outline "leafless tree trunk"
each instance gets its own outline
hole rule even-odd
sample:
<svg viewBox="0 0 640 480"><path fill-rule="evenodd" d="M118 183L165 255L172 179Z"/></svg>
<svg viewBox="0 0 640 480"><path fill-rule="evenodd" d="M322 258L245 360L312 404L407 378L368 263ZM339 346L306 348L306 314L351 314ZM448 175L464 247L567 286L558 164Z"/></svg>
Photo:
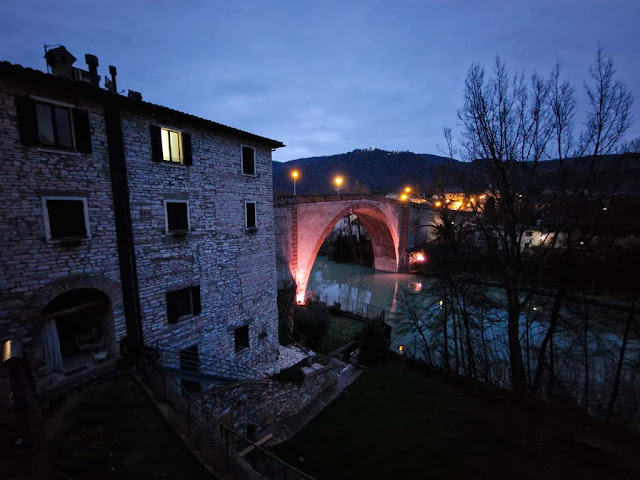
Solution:
<svg viewBox="0 0 640 480"><path fill-rule="evenodd" d="M608 423L612 419L619 390L627 344L629 337L630 330L634 315L636 300L634 297L626 320L622 344L620 349L619 356L610 399L607 408L605 418Z"/></svg>

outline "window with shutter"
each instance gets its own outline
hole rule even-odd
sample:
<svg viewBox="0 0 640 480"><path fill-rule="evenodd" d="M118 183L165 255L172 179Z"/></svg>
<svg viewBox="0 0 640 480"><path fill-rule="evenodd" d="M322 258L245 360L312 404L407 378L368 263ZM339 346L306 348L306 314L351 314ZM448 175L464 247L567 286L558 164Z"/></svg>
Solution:
<svg viewBox="0 0 640 480"><path fill-rule="evenodd" d="M92 151L91 146L89 116L87 111L73 108L57 103L49 103L25 97L17 97L16 101L21 142L25 145L36 146L89 153Z"/></svg>

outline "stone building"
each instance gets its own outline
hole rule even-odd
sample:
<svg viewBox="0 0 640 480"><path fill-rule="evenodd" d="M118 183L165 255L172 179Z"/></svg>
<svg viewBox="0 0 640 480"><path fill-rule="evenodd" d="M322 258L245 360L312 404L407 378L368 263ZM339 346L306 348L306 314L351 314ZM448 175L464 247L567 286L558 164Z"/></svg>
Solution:
<svg viewBox="0 0 640 480"><path fill-rule="evenodd" d="M0 184L1 265L0 342L13 339L21 340L40 390L70 383L113 364L123 344L132 349L157 345L187 354L191 362L207 356L254 367L275 361L278 353L274 224L273 218L271 152L283 143L143 101L134 91L125 96L116 93L115 67L105 89L99 87L98 59L87 54L88 71L73 68L75 58L61 46L46 53L52 75L4 62L0 63L0 150L2 157ZM0 386L4 397L9 390L4 377Z"/></svg>

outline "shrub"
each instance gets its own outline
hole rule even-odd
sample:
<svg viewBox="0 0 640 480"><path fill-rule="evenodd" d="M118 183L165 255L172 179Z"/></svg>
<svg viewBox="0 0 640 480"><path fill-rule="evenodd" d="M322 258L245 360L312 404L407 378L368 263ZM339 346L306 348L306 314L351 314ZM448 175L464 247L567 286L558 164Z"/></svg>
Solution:
<svg viewBox="0 0 640 480"><path fill-rule="evenodd" d="M295 329L303 335L307 340L306 346L313 350L320 348L323 338L327 331L330 318L329 310L325 304L321 302L308 302L306 306L297 306L295 309Z"/></svg>
<svg viewBox="0 0 640 480"><path fill-rule="evenodd" d="M384 362L388 353L389 345L389 326L383 323L371 322L359 333L360 353L360 358L359 362L366 365L378 365Z"/></svg>
<svg viewBox="0 0 640 480"><path fill-rule="evenodd" d="M299 385L304 382L304 374L302 370L302 362L292 366L284 369L272 375L271 378L282 383L293 383Z"/></svg>

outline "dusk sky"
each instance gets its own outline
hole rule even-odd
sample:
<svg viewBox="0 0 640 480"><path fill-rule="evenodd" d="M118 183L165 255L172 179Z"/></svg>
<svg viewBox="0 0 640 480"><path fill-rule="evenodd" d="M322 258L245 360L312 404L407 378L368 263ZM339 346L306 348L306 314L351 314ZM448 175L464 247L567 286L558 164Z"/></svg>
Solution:
<svg viewBox="0 0 640 480"><path fill-rule="evenodd" d="M62 44L78 58L77 67L85 68L84 53L94 53L100 60L99 73L106 75L110 64L118 66L118 88L141 91L144 99L284 142L288 146L275 152L274 159L281 161L304 157L339 153L369 147L439 154L437 145L442 143L442 126L456 124L456 112L461 106L465 73L473 61L489 67L498 53L512 71L547 73L558 58L566 75L577 87L579 107L586 105L583 86L598 43L610 54L636 100L632 111L636 120L627 138L640 137L640 42L637 33L640 16L640 2L611 0L474 2L470 1L316 1L223 1L54 1L4 0L0 20L0 59L44 70L43 44Z"/></svg>

